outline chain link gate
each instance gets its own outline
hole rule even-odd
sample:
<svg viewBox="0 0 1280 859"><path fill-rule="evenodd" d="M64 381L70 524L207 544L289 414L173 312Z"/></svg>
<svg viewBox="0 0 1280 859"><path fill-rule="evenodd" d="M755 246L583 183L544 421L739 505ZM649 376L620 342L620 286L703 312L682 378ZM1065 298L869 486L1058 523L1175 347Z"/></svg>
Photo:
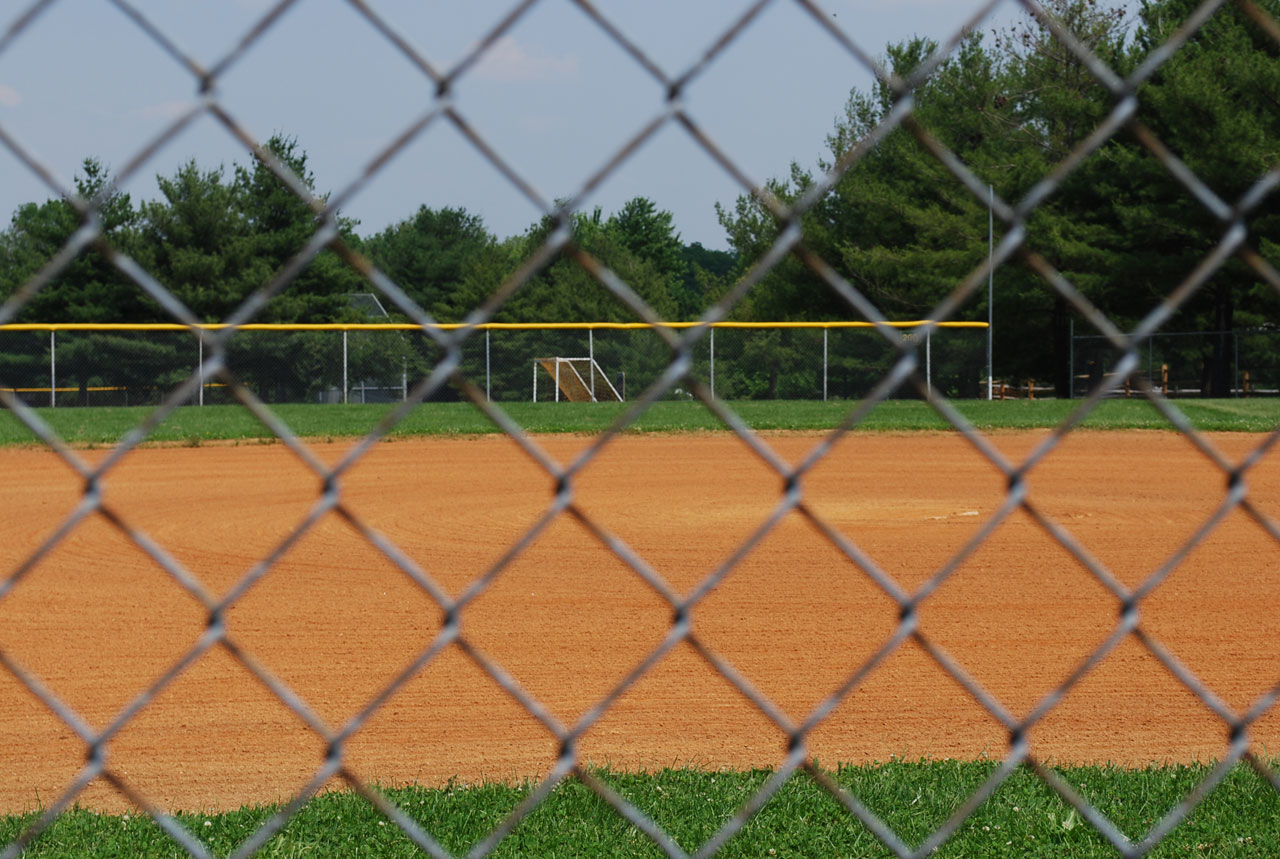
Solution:
<svg viewBox="0 0 1280 859"><path fill-rule="evenodd" d="M1249 729L1280 696L1278 685L1242 714L1225 706L1141 626L1142 601L1228 513L1240 510L1280 542L1280 525L1252 504L1245 477L1279 437L1272 432L1239 464L1224 458L1141 373L1148 341L1229 259L1238 261L1279 292L1280 272L1248 243L1247 219L1280 184L1280 168L1274 165L1237 200L1222 200L1136 118L1137 90L1228 0L1203 1L1182 28L1128 77L1120 78L1034 0L1020 1L1109 90L1113 107L1103 121L1020 201L993 200L992 209L1005 231L992 253L928 317L947 321L998 267L1018 258L1104 337L1119 358L1069 417L1022 462L1009 461L942 396L927 397L917 342L886 334L896 355L877 385L852 407L831 436L793 469L694 373L708 329L668 330L623 279L573 243L568 217L593 188L606 181L660 129L675 125L767 208L780 226L779 236L742 279L702 316L705 322L719 321L782 260L796 258L859 318L884 323L882 311L805 244L801 220L857 161L894 129L904 129L983 206L990 189L913 116L913 93L960 42L960 32L905 80L883 70L815 0L758 0L730 21L700 59L673 75L656 64L589 0L574 0L599 30L654 80L657 94L648 123L565 202L546 200L469 122L453 87L539 0L518 1L454 67L441 71L361 0L346 2L416 68L437 95L430 107L384 147L357 180L328 199L318 199L235 119L235 106L218 100L217 81L266 35L293 0L272 3L232 51L207 68L183 51L127 0L110 1L174 59L200 100L140 148L115 179L121 183L142 169L162 145L199 117L219 122L315 211L318 227L289 263L231 314L223 331L207 330L145 267L104 240L100 207L111 189L88 201L61 187L32 151L0 126L0 144L76 207L83 224L51 261L0 306L0 324L7 324L81 252L93 248L200 339L203 365L179 382L107 456L91 465L0 381L0 402L84 481L80 503L38 550L0 580L0 602L20 585L31 570L89 516L103 516L207 609L208 622L198 642L102 730L95 730L13 655L0 649L0 665L76 734L88 749L87 762L68 788L0 856L16 857L72 804L90 781L105 778L193 856L209 855L204 845L174 818L158 811L106 762L109 743L146 705L207 652L221 647L321 737L328 751L310 784L238 848L245 857L266 844L332 776L344 779L431 856L448 855L441 845L381 792L359 781L344 765L344 744L393 693L448 646L457 646L557 738L561 751L550 773L470 854L486 855L569 776L580 780L670 856L687 855L672 837L578 759L577 740L672 648L687 642L789 739L787 754L759 791L695 855L715 854L795 773L804 772L899 856L924 856L938 847L1019 767L1028 767L1123 854L1140 855L1157 846L1236 765L1244 760L1279 791L1280 774L1250 749ZM223 621L228 610L323 514L342 516L439 606L445 622L430 646L356 717L338 731L322 723L290 689L240 648ZM220 600L211 599L193 575L150 538L123 525L100 490L103 478L210 378L265 425L318 477L322 487L303 523ZM345 507L339 479L415 406L451 384L541 466L559 489L544 515L493 567L456 599ZM332 248L396 309L421 327L434 352L430 371L410 385L406 400L334 466L321 461L235 374L237 326L248 323L325 248ZM431 127L451 125L554 225L542 246L454 331L446 331L339 236L336 213L391 157ZM469 643L463 625L468 606L560 516L576 519L669 604L672 619L665 641L574 725L561 724L504 670ZM641 557L606 532L575 504L575 477L638 416L677 387L690 392L775 472L783 488L771 516L732 557L687 594L674 594ZM698 605L785 515L805 517L894 601L899 619L891 637L804 721L794 724L699 639L693 616ZM684 105L683 95L766 6L793 2L898 97L887 117L790 206L752 183ZM476 328L558 254L574 260L638 318L649 323L669 356L642 391L633 381L626 411L565 468L557 464L475 384ZM971 542L912 594L805 504L804 477L838 441L902 384L916 387L1008 485L1002 505ZM1023 511L1109 590L1118 612L1111 636L1024 718L1016 718L917 625L918 609L1007 517ZM1220 470L1227 491L1188 544L1136 589L1123 586L1063 528L1042 513L1028 491L1027 474L1128 377L1151 404ZM917 845L906 844L884 821L810 759L805 739L856 688L907 640L919 645L1008 731L1002 764L933 834ZM1131 637L1168 668L1227 727L1229 751L1208 776L1136 843L1031 751L1026 733L1122 641ZM1030 217L1092 153L1123 129L1133 134L1222 226L1215 250L1128 332L1119 328L1028 243ZM0 38L1 56L55 0L28 3ZM1241 0L1236 6L1279 42L1280 25L1256 2ZM975 9L967 27L977 27L999 3L993 0ZM14 353L19 363L42 348L33 342Z"/></svg>

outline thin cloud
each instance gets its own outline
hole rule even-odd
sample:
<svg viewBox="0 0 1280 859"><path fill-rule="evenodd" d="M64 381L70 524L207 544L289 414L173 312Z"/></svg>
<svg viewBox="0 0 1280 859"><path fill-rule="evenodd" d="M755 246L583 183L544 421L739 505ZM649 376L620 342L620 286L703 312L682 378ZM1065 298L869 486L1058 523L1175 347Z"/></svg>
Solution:
<svg viewBox="0 0 1280 859"><path fill-rule="evenodd" d="M11 108L19 106L23 100L19 92L11 86L4 84L0 84L0 105Z"/></svg>
<svg viewBox="0 0 1280 859"><path fill-rule="evenodd" d="M534 47L528 49L509 34L499 38L482 57L476 67L476 74L484 79L501 82L545 81L571 79L578 76L578 58L572 54L556 55Z"/></svg>
<svg viewBox="0 0 1280 859"><path fill-rule="evenodd" d="M191 109L193 103L184 101L170 101L145 106L137 110L136 114L141 118L150 119L156 118L165 119L175 119L184 114Z"/></svg>

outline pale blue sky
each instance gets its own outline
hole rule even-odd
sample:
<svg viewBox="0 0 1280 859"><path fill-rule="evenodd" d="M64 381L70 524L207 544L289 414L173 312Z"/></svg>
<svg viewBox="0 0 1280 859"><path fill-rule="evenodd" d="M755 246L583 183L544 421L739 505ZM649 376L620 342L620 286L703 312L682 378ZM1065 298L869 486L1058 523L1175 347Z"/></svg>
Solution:
<svg viewBox="0 0 1280 859"><path fill-rule="evenodd" d="M664 90L568 0L542 0L460 81L455 92L455 107L490 145L548 200L573 193L664 106ZM67 184L87 155L118 169L197 97L194 79L108 0L59 0L0 53L0 126ZM338 191L354 180L373 156L429 107L435 95L428 81L342 0L299 0L221 80L216 93L230 114L260 140L278 131L294 136L309 156L318 191ZM869 87L871 76L792 0L776 0L689 89L684 103L694 119L750 177L758 181L785 174L792 159L811 167L824 152L824 142L852 87ZM518 190L475 152L450 123L437 121L343 208L368 235L411 215L419 205L466 207L500 237L522 232L540 213ZM672 212L684 239L717 248L727 244L713 211L716 201L729 205L743 189L699 148L681 126L671 123L639 150L587 201L611 212L632 196L645 195ZM747 0L599 0L598 7L672 77L687 68L746 6ZM369 5L438 69L448 69L513 5L513 0L370 0ZM887 43L916 35L947 39L982 6L978 0L822 0L823 9L867 52L879 57ZM271 4L262 0L134 0L138 9L200 63L213 65ZM218 122L203 116L162 149L125 188L136 200L156 197L155 179L193 156L203 168L249 162L248 153ZM0 146L0 214L6 221L19 203L53 196L47 186ZM1007 25L1022 12L1015 0L1006 0L981 29ZM6 31L31 0L7 0L0 21Z"/></svg>

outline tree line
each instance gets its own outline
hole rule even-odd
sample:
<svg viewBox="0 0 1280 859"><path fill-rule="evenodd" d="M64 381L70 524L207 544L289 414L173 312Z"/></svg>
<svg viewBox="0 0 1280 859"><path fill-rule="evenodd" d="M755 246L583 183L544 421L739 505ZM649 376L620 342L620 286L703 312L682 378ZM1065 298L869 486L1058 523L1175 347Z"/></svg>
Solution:
<svg viewBox="0 0 1280 859"><path fill-rule="evenodd" d="M1229 228L1126 129L1095 150L1028 216L1026 244L1120 327L1129 329L1174 291L1212 252ZM991 40L972 35L914 93L913 117L1001 198L1015 204L1085 142L1116 105L1114 94L1048 28L1032 22L998 34ZM893 319L924 315L984 261L988 253L987 202L966 189L904 129L899 127L874 146L803 219L804 242ZM1271 32L1236 4L1225 4L1139 88L1137 120L1230 207L1280 164L1280 46ZM1052 380L1059 397L1070 389L1070 331L1096 334L1075 308L1020 259L995 272L996 374ZM1279 306L1276 290L1255 267L1232 255L1162 327L1166 331L1213 332L1187 341L1199 354L1202 393L1222 397L1231 388L1231 329L1275 328ZM1191 0L1143 0L1132 25L1120 11L1089 0L1056 0L1045 5L1101 60L1123 77L1137 69L1169 40L1199 5ZM745 313L781 319L848 314L851 310L807 268L791 257L748 297ZM827 141L826 170L867 137L893 110L898 97L882 83L869 92L854 91ZM779 227L758 201L745 197L719 215L741 260L755 259L778 235ZM1280 196L1271 191L1244 216L1248 247L1273 267L1280 265ZM887 67L904 78L925 61L936 45L915 39L888 48ZM789 176L770 183L770 190L784 201L795 201L819 180L813 172L794 165ZM965 319L987 319L985 287L960 310ZM1280 18L1280 1L1260 0L1259 7ZM995 242L1004 235L997 218Z"/></svg>
<svg viewBox="0 0 1280 859"><path fill-rule="evenodd" d="M135 206L128 194L111 190L101 208L102 237L115 249L131 256L203 321L221 321L251 293L268 282L309 240L317 228L316 214L263 162L206 170L192 160L170 175L156 178L161 198ZM554 225L548 217L530 226L523 234L500 240L488 230L480 217L459 208L423 206L413 215L368 238L356 234L357 222L339 216L338 229L345 244L368 257L418 304L443 322L457 321L481 302L544 241ZM576 243L619 273L663 318L695 317L703 307L706 291L733 268L733 254L681 242L671 213L640 196L606 217L601 209L573 215L572 229ZM172 321L158 304L93 249L85 252L23 307L23 321L124 322ZM630 314L571 260L554 261L499 312L498 321L618 320ZM368 282L328 247L319 253L256 319L264 322L341 321L360 318L349 296L370 291ZM80 216L67 199L20 205L0 239L0 296L8 296L37 272L64 246L80 225ZM315 180L307 165L307 155L295 139L276 135L263 146L315 193ZM88 200L111 188L109 173L97 160L87 159L75 181L77 195Z"/></svg>
<svg viewBox="0 0 1280 859"><path fill-rule="evenodd" d="M1119 326L1130 328L1167 297L1214 250L1227 228L1128 128L1093 150L1027 217L1027 245ZM973 33L913 93L912 117L1002 199L1016 203L1082 145L1115 107L1115 96L1050 29L1035 21L993 34ZM802 218L803 242L891 318L922 318L983 262L988 252L987 207L901 126L880 138ZM158 181L160 198L136 205L125 193L110 193L100 212L104 240L136 260L200 318L217 322L276 274L315 232L316 216L263 162L208 169L192 161ZM1280 163L1280 44L1244 7L1227 3L1145 81L1138 92L1138 121L1230 207ZM718 209L730 252L683 243L670 212L642 196L610 214L597 209L572 215L573 241L615 272L664 319L695 319L757 261L783 229L757 198L746 196ZM441 321L459 321L541 246L556 224L545 218L514 237L499 238L465 209L421 207L411 216L366 238L348 218L337 221L342 240L392 278L415 302ZM1226 331L1275 327L1280 300L1258 268L1280 264L1280 196L1270 192L1243 216L1256 266L1233 255L1164 323L1164 330L1214 332L1196 342L1205 394L1229 392L1233 362ZM997 374L1052 380L1060 397L1070 388L1071 325L1089 330L1078 310L1020 257L997 271L995 297ZM1193 0L1142 0L1134 21L1095 0L1052 0L1046 5L1080 41L1121 77L1138 68L1178 30L1197 5ZM162 321L170 317L145 293L90 248L23 306L20 321ZM635 317L571 257L554 259L498 310L497 321L616 321ZM56 199L21 205L0 237L0 300L12 294L60 250L81 223L70 201ZM327 247L256 317L257 321L344 321L360 317L349 295L371 290L362 276ZM739 319L813 321L852 318L856 313L796 257L787 257L732 312ZM768 187L781 201L796 201L887 118L900 97L882 82L869 91L853 90L815 171L796 164ZM928 59L937 45L913 38L886 48L886 67L904 78ZM305 152L294 139L276 135L265 147L315 192ZM111 187L108 170L91 158L76 181L77 194L88 199ZM985 288L963 305L956 319L987 319ZM1259 0L1259 7L1280 18L1280 0ZM773 361L785 365L787 342L781 337Z"/></svg>

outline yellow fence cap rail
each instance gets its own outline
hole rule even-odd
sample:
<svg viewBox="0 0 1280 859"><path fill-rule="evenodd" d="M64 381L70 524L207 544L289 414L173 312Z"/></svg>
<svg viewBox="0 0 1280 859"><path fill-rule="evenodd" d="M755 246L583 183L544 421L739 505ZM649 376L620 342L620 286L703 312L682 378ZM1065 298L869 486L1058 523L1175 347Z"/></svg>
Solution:
<svg viewBox="0 0 1280 859"><path fill-rule="evenodd" d="M545 322L507 323L492 322L473 325L462 323L439 323L424 327L413 323L248 323L233 327L243 331L274 331L291 332L314 331L411 331L426 328L437 330L455 330L463 328L482 330L641 330L655 327L645 322ZM885 327L904 329L932 326L940 328L988 328L986 321L940 321L922 320L874 322L847 321L807 321L761 322L727 321L711 322L658 322L656 326L674 329L705 327L725 329L849 329ZM13 323L0 326L0 331L20 332L25 331L139 332L154 331L222 330L232 326L222 323L207 323L191 326L180 323L91 323L37 322L33 323Z"/></svg>

